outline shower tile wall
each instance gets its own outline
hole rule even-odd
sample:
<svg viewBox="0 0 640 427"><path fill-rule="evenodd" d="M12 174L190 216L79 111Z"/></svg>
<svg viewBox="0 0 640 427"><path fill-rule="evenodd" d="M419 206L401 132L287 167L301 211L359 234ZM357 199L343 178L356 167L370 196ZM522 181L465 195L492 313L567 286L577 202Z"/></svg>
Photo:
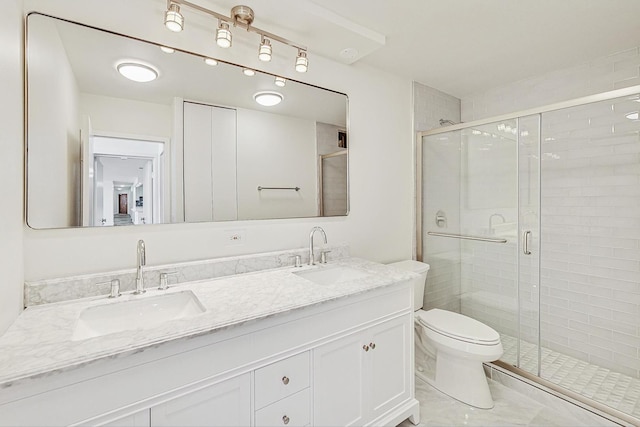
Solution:
<svg viewBox="0 0 640 427"><path fill-rule="evenodd" d="M324 214L326 216L344 215L347 210L347 163L347 156L340 156L325 160L323 167L323 192ZM316 122L317 148L317 152L318 156L333 153L345 149L338 146L338 132L345 129L334 125Z"/></svg>
<svg viewBox="0 0 640 427"><path fill-rule="evenodd" d="M626 119L620 111L640 111L640 103L630 101L612 109L612 103L602 103L567 111L544 115L542 123L542 197L541 322L543 346L637 378L640 374L640 218L640 121ZM463 99L462 104L462 120L470 121L601 92L640 84L640 57L638 49L633 49L605 57L579 67L554 72ZM482 254L482 248L475 248L471 256L479 255L473 263L502 274L498 264ZM617 123L611 127L611 114L618 111Z"/></svg>
<svg viewBox="0 0 640 427"><path fill-rule="evenodd" d="M423 154L423 167L433 179L423 179L423 232L439 229L435 223L436 212L442 210L447 218L447 229L451 232L458 232L460 221L459 213L460 177L460 153L458 140L439 140L435 143L426 145ZM460 312L460 241L426 236L424 243L424 261L430 265L424 296L425 309L440 308ZM414 126L416 131L422 131L440 127L439 120L446 119L455 122L460 122L460 100L454 97L424 85L414 82Z"/></svg>
<svg viewBox="0 0 640 427"><path fill-rule="evenodd" d="M542 106L557 102L631 86L640 85L640 46L626 51L602 57L583 65L555 71L537 77L519 81L482 93L465 96L461 102L461 120L467 122L519 111L530 108Z"/></svg>

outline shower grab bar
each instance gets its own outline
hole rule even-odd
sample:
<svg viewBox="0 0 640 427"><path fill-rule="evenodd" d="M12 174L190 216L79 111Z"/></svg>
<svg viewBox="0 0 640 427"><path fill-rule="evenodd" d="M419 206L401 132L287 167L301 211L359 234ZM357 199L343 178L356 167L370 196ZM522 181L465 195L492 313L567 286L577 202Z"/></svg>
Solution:
<svg viewBox="0 0 640 427"><path fill-rule="evenodd" d="M459 234L446 233L432 232L430 231L426 234L433 236L452 238L467 240L481 241L495 243L507 243L507 239L493 238L478 236L463 235Z"/></svg>
<svg viewBox="0 0 640 427"><path fill-rule="evenodd" d="M268 187L258 186L257 189L258 191L267 190L292 190L299 191L300 189L300 187Z"/></svg>

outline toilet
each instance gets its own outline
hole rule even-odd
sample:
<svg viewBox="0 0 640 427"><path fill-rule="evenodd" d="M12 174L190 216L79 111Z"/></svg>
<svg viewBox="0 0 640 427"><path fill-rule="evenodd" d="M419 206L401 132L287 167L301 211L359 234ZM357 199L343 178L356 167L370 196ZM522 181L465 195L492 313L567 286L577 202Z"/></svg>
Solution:
<svg viewBox="0 0 640 427"><path fill-rule="evenodd" d="M494 405L482 363L499 359L504 354L499 334L492 328L476 320L458 313L440 309L422 310L425 286L429 265L418 261L406 260L388 265L404 270L418 273L421 277L414 282L414 300L416 347L423 350L420 359L416 350L416 375L442 392L462 402L481 409L491 409ZM432 366L430 376L428 365Z"/></svg>

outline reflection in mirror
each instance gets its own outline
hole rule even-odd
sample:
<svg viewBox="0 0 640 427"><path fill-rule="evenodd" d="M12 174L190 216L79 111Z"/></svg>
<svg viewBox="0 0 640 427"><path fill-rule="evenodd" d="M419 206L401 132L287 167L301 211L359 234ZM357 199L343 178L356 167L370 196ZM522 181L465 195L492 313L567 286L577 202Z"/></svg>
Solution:
<svg viewBox="0 0 640 427"><path fill-rule="evenodd" d="M245 75L242 67L161 46L32 12L27 18L27 223L34 228L125 225L347 215L348 211L348 181L347 100L344 94L258 72L252 78ZM276 92L281 102L268 106L257 104L256 94L260 92ZM143 65L138 70L130 64Z"/></svg>

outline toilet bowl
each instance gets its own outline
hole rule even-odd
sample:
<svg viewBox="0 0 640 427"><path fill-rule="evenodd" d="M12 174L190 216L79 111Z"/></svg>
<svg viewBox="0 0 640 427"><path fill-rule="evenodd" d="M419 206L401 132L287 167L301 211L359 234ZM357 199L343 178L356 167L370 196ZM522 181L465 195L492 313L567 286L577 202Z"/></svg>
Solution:
<svg viewBox="0 0 640 427"><path fill-rule="evenodd" d="M416 342L424 345L427 354L436 359L433 376L425 375L420 366L415 374L440 391L462 402L481 409L491 409L494 405L482 364L499 359L504 354L499 334L492 328L472 318L450 311L439 309L422 310L425 284L429 265L415 261L402 261L391 265L398 268L415 272L420 274L420 278L414 281L414 301Z"/></svg>
<svg viewBox="0 0 640 427"><path fill-rule="evenodd" d="M489 362L499 359L503 353L503 348L498 333L488 326L469 317L449 311L438 309L432 309L427 311L421 310L416 311L416 332L424 334L435 350L436 365L435 372L435 379L423 378L440 391L456 399L475 407L486 409L494 407L493 401L483 367L483 362Z"/></svg>

